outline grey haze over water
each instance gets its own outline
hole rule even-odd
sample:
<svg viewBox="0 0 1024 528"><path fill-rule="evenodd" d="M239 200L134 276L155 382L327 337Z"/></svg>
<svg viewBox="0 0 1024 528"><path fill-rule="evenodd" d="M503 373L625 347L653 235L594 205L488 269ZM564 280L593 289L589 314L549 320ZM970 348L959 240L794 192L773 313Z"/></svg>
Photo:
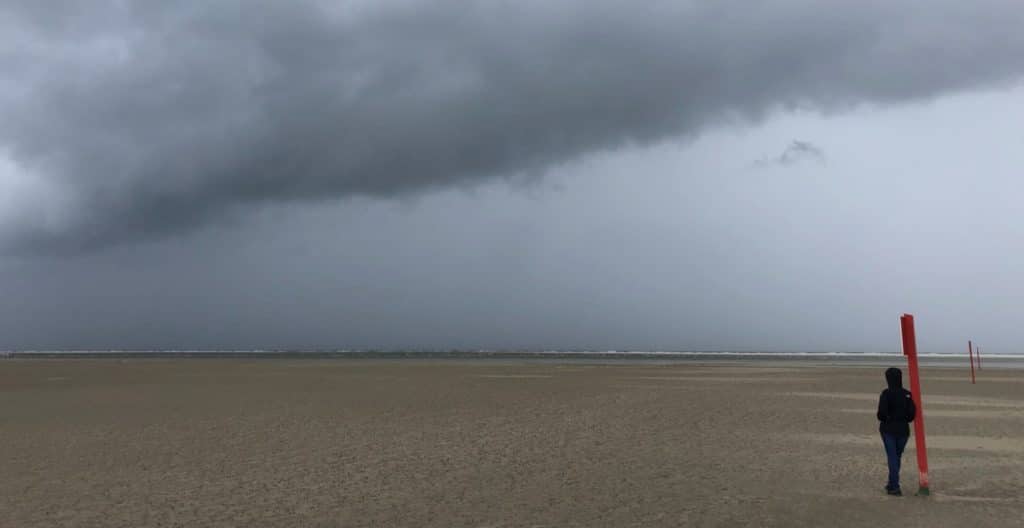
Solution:
<svg viewBox="0 0 1024 528"><path fill-rule="evenodd" d="M891 351L899 348L898 314L915 312L922 350L957 352L972 337L991 353L1020 351L1024 219L1020 216L1024 53L1024 6L1010 1L867 2L829 6L803 1L653 3L642 7L618 2L263 2L87 3L9 1L0 5L0 336L0 348L525 348Z"/></svg>

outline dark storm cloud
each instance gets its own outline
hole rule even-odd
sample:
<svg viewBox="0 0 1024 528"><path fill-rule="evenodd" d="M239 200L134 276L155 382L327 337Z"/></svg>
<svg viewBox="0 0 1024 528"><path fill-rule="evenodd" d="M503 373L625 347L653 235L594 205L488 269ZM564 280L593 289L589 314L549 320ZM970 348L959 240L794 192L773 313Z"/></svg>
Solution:
<svg viewBox="0 0 1024 528"><path fill-rule="evenodd" d="M819 163L825 163L825 157L824 151L810 142L805 141L793 140L781 154L772 158L762 159L755 162L753 166L762 168L771 167L787 167L805 161L813 161Z"/></svg>
<svg viewBox="0 0 1024 528"><path fill-rule="evenodd" d="M367 195L384 197L489 178L536 172L586 153L696 133L718 121L752 121L778 109L803 107L833 112L859 103L898 103L1015 79L1024 69L1024 11L1016 1L857 2L825 5L812 1L620 2L593 1L519 2L241 2L203 0L160 3L26 1L0 9L0 160L25 199L12 200L0 236L9 252L74 252L186 231L223 218L246 205Z"/></svg>

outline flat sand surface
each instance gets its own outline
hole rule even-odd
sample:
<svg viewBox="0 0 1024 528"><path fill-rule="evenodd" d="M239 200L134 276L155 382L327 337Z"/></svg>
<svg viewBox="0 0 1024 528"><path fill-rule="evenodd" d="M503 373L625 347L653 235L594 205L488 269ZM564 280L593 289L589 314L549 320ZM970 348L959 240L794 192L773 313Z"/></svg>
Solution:
<svg viewBox="0 0 1024 528"><path fill-rule="evenodd" d="M888 497L882 491L886 470L873 409L883 385L882 369L755 364L619 364L315 360L0 360L0 527L287 526L530 527L541 526L913 526L1022 526L1024 507L1024 371L983 370L973 386L962 370L934 369L923 373L932 491L930 498L916 497L917 473L913 438L904 457L904 497Z"/></svg>

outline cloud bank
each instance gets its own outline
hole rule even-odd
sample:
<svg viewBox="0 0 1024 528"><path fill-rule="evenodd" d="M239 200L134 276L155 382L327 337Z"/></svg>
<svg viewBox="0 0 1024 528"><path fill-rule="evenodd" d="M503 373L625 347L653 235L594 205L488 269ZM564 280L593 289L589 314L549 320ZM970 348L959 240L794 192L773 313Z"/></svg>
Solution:
<svg viewBox="0 0 1024 528"><path fill-rule="evenodd" d="M386 197L534 172L590 153L695 134L724 121L754 122L775 111L800 107L830 112L865 103L898 103L1015 81L1024 71L1024 8L1012 0L868 2L824 6L819 2L792 0L634 3L602 1L395 1L354 4L310 0L251 2L203 0L142 4L98 0L87 5L59 2L22 2L0 7L0 246L10 254L68 254L187 232L262 203L298 203L360 195Z"/></svg>

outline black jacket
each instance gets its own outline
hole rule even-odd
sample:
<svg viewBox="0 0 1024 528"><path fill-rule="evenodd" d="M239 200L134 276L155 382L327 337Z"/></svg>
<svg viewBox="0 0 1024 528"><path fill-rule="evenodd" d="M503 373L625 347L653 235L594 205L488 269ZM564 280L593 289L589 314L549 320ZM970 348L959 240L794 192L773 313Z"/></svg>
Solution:
<svg viewBox="0 0 1024 528"><path fill-rule="evenodd" d="M916 408L910 392L902 387L902 372L896 368L890 368L885 372L888 388L882 391L878 404L877 417L880 422L879 432L905 436L910 435L909 424L916 418Z"/></svg>

